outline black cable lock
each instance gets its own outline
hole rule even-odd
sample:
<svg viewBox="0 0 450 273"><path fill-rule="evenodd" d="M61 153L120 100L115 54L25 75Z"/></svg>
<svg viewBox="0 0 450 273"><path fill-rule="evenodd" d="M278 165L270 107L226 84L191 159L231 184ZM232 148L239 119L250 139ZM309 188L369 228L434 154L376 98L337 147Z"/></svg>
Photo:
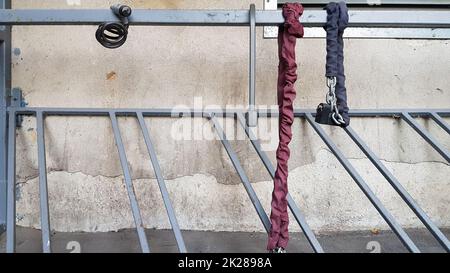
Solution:
<svg viewBox="0 0 450 273"><path fill-rule="evenodd" d="M119 4L111 6L111 8L114 13L120 20L120 22L105 22L99 26L96 32L96 38L99 43L106 48L113 49L121 47L125 43L127 39L129 23L128 18L131 14L132 10L129 6Z"/></svg>
<svg viewBox="0 0 450 273"><path fill-rule="evenodd" d="M347 97L345 84L344 63L344 57L343 46L344 48L343 35L344 31L348 24L348 10L344 1L337 3L331 2L326 6L327 16L327 21L324 27L327 33L327 40L326 72L328 92L326 98L326 103L321 103L317 108L315 119L316 122L321 124L345 127L349 125L350 121L348 113L349 109L347 105Z"/></svg>

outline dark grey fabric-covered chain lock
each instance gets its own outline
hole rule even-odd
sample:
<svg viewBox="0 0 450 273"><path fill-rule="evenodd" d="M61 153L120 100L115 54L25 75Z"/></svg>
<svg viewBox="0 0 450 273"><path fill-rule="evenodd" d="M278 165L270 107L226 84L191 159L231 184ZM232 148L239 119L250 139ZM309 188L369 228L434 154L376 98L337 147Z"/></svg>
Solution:
<svg viewBox="0 0 450 273"><path fill-rule="evenodd" d="M327 33L327 39L326 73L328 90L326 99L326 103L322 103L317 107L315 120L317 123L329 125L345 127L349 125L350 119L348 113L349 109L347 103L347 96L345 84L344 64L344 55L343 50L344 46L343 37L344 31L348 24L348 10L345 2L331 2L326 6L327 16L327 22L324 28Z"/></svg>

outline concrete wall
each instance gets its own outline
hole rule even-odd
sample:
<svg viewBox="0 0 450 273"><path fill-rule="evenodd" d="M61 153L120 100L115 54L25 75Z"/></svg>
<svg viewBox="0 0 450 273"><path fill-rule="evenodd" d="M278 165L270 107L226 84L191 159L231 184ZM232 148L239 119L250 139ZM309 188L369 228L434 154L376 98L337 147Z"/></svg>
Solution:
<svg viewBox="0 0 450 273"><path fill-rule="evenodd" d="M94 38L96 27L23 27L13 29L13 85L21 87L30 106L93 107L170 107L181 104L193 106L195 97L201 98L203 105L246 105L248 86L248 28L176 27L132 27L126 44L118 50L106 50ZM109 119L103 118L46 118L46 137L51 218L52 229L63 231L106 231L132 227L133 222ZM171 135L179 120L148 118L148 122L160 162L181 228L199 230L262 231L262 226L220 142L216 140L176 140ZM381 40L346 40L346 69L348 81L349 103L352 108L448 108L450 101L450 47L447 41ZM316 232L383 228L388 227L353 181L305 121L297 120L293 128L292 156L289 181L291 194ZM395 118L355 119L351 120L354 128L439 226L450 227L450 166L406 124ZM134 118L119 118L120 125L145 224L149 228L170 228L138 124ZM35 119L27 118L18 133L18 224L25 226L39 227L39 207ZM343 132L334 128L326 128L374 191L404 227L422 227L420 222L383 178ZM325 41L321 39L298 40L297 52L299 67L298 95L294 105L298 108L314 108L324 97L324 71ZM257 104L276 105L277 44L275 40L262 40L262 29L258 29L257 54ZM269 213L272 184L269 176L248 141L235 139L232 143L265 208ZM183 8L231 9L247 8L251 2L262 8L262 1L177 1L153 1L121 1L137 8ZM13 2L13 8L105 8L118 1L81 1L81 5L69 6L67 1L43 1L21 0ZM273 130L261 134L271 159L275 163L276 133L276 120L267 121L263 119L259 123ZM432 122L418 119L449 149L450 137ZM198 127L192 133L204 128L206 132L210 129L207 121L195 120ZM242 131L231 132L235 127L232 120L227 127L230 135L242 136ZM300 230L293 219L290 229Z"/></svg>

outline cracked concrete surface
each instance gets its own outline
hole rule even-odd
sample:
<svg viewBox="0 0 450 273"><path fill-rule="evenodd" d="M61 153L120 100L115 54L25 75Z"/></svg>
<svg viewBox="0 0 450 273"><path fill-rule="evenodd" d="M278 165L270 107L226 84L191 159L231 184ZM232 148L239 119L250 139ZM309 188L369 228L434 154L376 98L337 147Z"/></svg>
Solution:
<svg viewBox="0 0 450 273"><path fill-rule="evenodd" d="M316 162L291 170L289 180L291 194L305 214L313 229L319 232L339 230L366 230L376 227L384 230L387 226L356 185L327 150L322 149L316 156ZM52 228L59 231L105 231L129 228L134 226L127 196L122 176L115 177L92 176L81 173L73 173L54 171L48 174L51 220ZM262 226L242 185L221 184L211 175L197 174L167 181L167 187L182 229L226 231L263 231ZM450 174L450 169L434 163L423 163L409 164L385 162L388 168L402 181L403 185L435 221L442 226L450 226L450 221L446 212L450 204L447 192L450 182L447 178ZM373 191L377 194L404 227L418 227L420 223L386 182L372 172L366 171L368 159L352 159L350 160L372 187ZM165 229L170 227L156 181L152 179L134 179L134 186L143 214L144 221L147 228ZM39 228L38 179L33 179L19 185L20 196L18 204L19 220L17 224ZM269 211L272 185L270 180L252 183L266 211ZM292 219L291 230L299 231L298 224ZM427 172L435 174L431 179ZM332 170L329 174L324 169Z"/></svg>
<svg viewBox="0 0 450 273"><path fill-rule="evenodd" d="M94 40L95 26L71 27L38 27L19 26L13 28L13 59L13 86L21 87L30 106L73 107L106 107L163 108L183 104L192 107L195 97L201 97L204 105L246 105L248 85L248 28L179 27L131 27L128 42L118 50L105 50ZM63 231L105 231L133 227L123 177L109 119L100 117L47 117L45 127L52 229ZM177 119L148 118L147 123L182 229L237 231L262 231L262 226L220 141L200 140L175 140L170 134ZM346 40L346 67L349 104L353 108L448 108L450 100L448 55L449 41L377 40ZM293 125L292 157L290 163L290 190L313 228L318 231L359 230L386 226L357 187L307 123L299 118ZM401 183L440 226L450 227L450 209L449 164L406 124L397 118L354 118L351 125L398 178ZM138 124L133 117L118 119L137 193L147 227L165 228L169 226L147 151ZM18 223L24 226L39 227L38 201L36 127L34 118L25 118L22 128L17 131ZM320 39L303 39L298 42L297 52L299 67L298 94L294 105L298 108L313 108L325 98L324 80L325 41ZM392 213L407 227L421 227L420 223L347 135L337 128L325 128ZM258 29L257 54L257 103L264 106L276 104L277 45L275 40L262 40L262 29ZM270 178L248 140L233 140L232 144L265 208L269 212L271 185ZM128 1L134 8L247 8L252 1ZM14 8L105 8L114 1L81 1L81 6L68 7L66 1L42 1L22 0L13 2ZM275 164L276 123L261 119L259 123L273 130L261 133L269 156ZM450 137L431 120L416 119L449 150ZM242 134L232 122L225 131L231 136ZM208 121L202 120L201 127L208 131ZM298 225L291 223L291 228L298 231ZM262 2L256 1L257 7L262 8Z"/></svg>
<svg viewBox="0 0 450 273"><path fill-rule="evenodd" d="M98 233L70 232L71 233L57 232L53 233L51 237L53 253L74 253L73 243L78 243L80 253L140 253L141 251L136 231L127 229L116 232ZM264 253L267 239L266 233L254 232L216 232L194 231L183 231L183 236L189 253ZM385 231L375 234L368 231L360 231L358 232L337 232L319 235L318 239L326 253L372 253L377 251L371 245L375 244L380 246L379 253L406 253L407 250L393 232ZM152 253L178 253L178 249L171 230L145 230ZM17 253L38 253L42 252L40 231L30 228L17 228ZM443 253L444 251L429 233L422 229L405 230L423 253ZM287 249L287 253L311 253L312 249L302 233L290 233L290 242ZM0 237L0 253L5 252L6 237L3 233ZM449 237L450 229L442 230Z"/></svg>

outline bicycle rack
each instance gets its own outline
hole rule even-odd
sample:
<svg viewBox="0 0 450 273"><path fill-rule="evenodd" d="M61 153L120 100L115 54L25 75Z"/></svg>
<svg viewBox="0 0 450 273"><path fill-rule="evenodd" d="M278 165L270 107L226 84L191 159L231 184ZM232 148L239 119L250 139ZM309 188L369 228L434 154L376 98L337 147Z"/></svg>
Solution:
<svg viewBox="0 0 450 273"><path fill-rule="evenodd" d="M185 116L206 118L210 120L226 151L266 231L270 231L270 222L236 154L232 148L216 117L234 118L239 122L270 175L274 177L275 169L250 129L256 125L251 120L254 113L258 117L268 117L278 115L255 107L254 71L256 59L254 53L256 49L255 30L256 26L274 26L282 24L284 20L280 11L260 11L251 6L250 10L219 11L215 10L135 10L130 18L130 25L180 25L203 26L250 26L250 64L249 111L243 110L226 111L218 110L200 111L195 110L177 112L172 109L114 109L26 107L17 91L11 93L11 25L97 25L106 21L117 21L113 13L109 10L11 10L10 0L0 0L0 26L5 25L0 32L0 92L1 96L0 105L0 228L0 233L6 229L7 252L15 252L16 198L15 190L16 174L16 126L21 121L16 117L25 116L35 116L37 125L40 213L42 229L42 252L51 252L51 245L45 148L44 121L47 116L101 116L110 118L122 168L126 187L142 251L151 252L145 234L139 207L133 186L124 146L116 117L125 116L133 116L138 120L174 234L180 252L188 252L175 215L151 138L150 130L145 123L144 117L166 117L179 118ZM414 13L414 17L406 10L391 12L381 10L373 13L353 11L350 23L351 27L450 28L450 11ZM304 118L321 138L408 250L412 252L421 252L392 215L388 211L352 165L322 128L313 121L314 111L296 109L295 118ZM416 121L414 117L431 118L450 135L450 127L442 117L450 117L450 109L392 109L390 110L354 110L349 113L353 117L400 117L433 147L446 161L450 163L450 154L441 144ZM450 242L366 144L350 126L345 131L386 179L446 251L450 253ZM325 252L293 199L289 194L288 201L290 209L314 251L320 253ZM302 18L302 23L307 27L322 26L325 21L325 12L320 10L306 10Z"/></svg>

